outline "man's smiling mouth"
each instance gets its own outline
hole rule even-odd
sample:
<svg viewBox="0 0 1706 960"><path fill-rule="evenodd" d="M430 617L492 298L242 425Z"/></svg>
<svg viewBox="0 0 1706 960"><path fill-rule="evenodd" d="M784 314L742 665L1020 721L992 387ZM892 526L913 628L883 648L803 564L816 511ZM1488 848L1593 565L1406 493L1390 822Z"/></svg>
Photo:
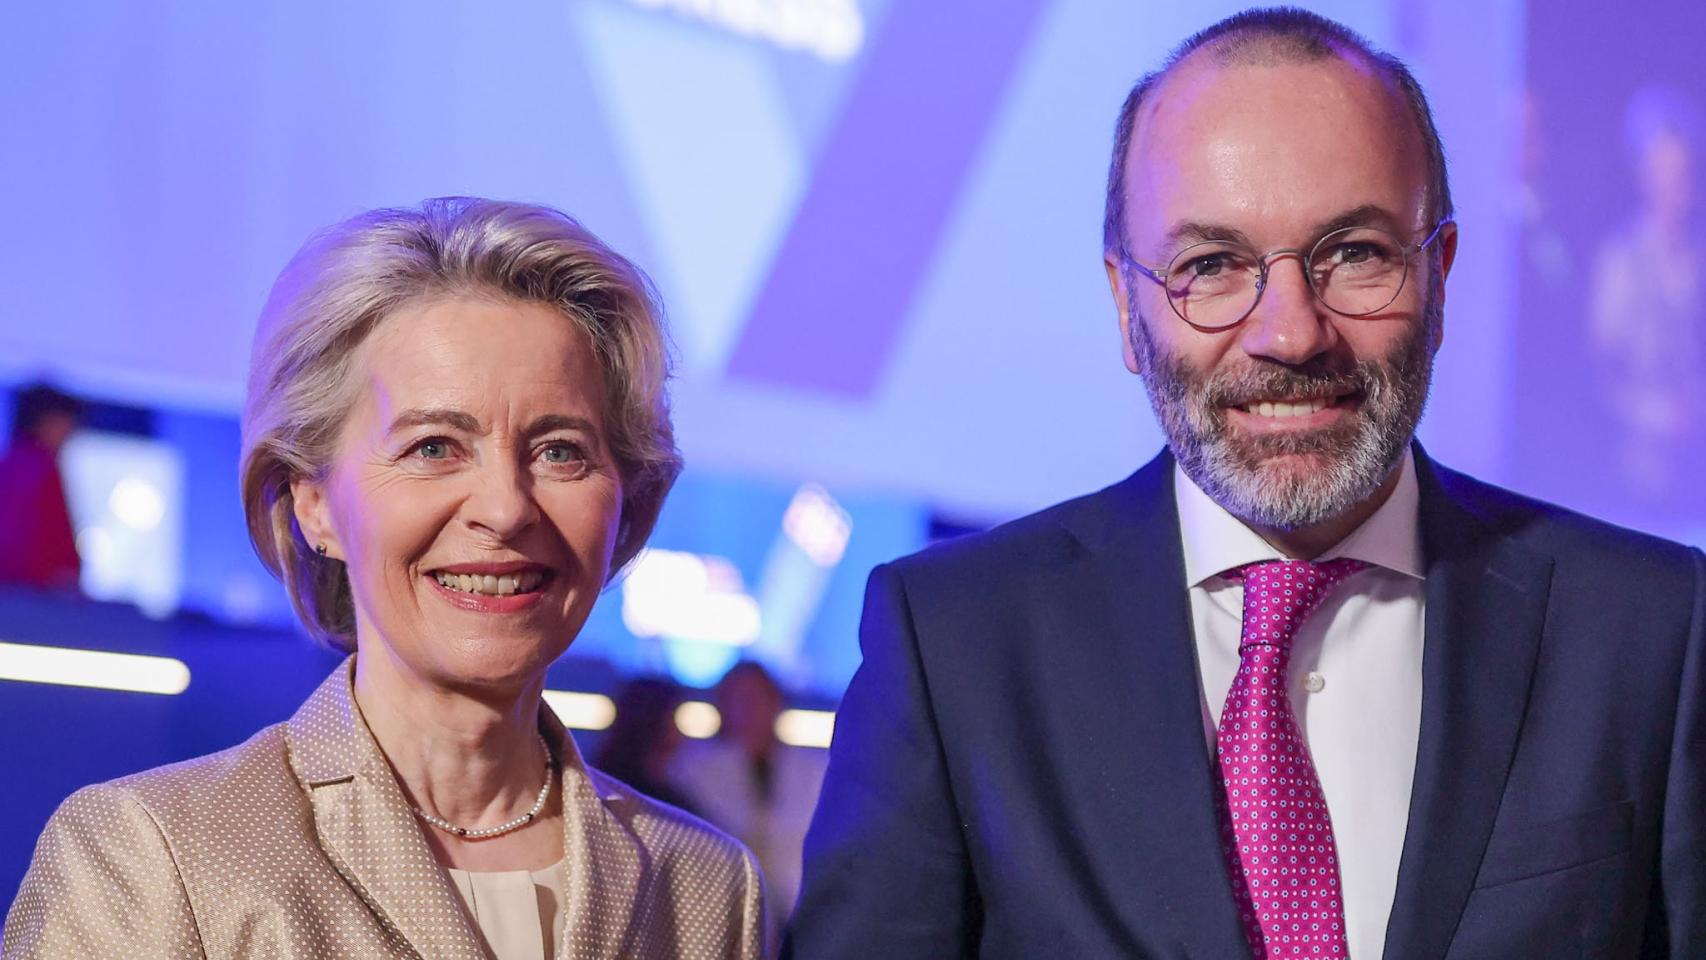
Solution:
<svg viewBox="0 0 1706 960"><path fill-rule="evenodd" d="M1230 405L1231 409L1235 409L1244 413L1269 419L1279 420L1311 416L1331 408L1346 405L1357 398L1357 394L1344 394L1333 396L1301 397L1266 397Z"/></svg>
<svg viewBox="0 0 1706 960"><path fill-rule="evenodd" d="M1329 405L1329 401L1323 398L1298 402L1278 401L1260 401L1240 406L1239 409L1264 417L1277 418L1285 418L1303 416L1321 411Z"/></svg>

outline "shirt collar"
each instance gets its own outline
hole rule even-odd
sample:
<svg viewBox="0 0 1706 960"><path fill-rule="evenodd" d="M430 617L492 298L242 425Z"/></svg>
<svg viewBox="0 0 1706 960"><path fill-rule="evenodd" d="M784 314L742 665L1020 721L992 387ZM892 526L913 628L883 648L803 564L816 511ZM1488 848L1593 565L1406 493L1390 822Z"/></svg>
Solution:
<svg viewBox="0 0 1706 960"><path fill-rule="evenodd" d="M1176 464L1174 489L1183 545L1187 586L1196 587L1220 573L1255 562L1283 559L1283 554L1202 491ZM1401 462L1398 483L1389 498L1362 524L1321 556L1320 560L1349 557L1410 577L1422 580L1424 567L1419 530L1419 492L1412 450L1406 449Z"/></svg>

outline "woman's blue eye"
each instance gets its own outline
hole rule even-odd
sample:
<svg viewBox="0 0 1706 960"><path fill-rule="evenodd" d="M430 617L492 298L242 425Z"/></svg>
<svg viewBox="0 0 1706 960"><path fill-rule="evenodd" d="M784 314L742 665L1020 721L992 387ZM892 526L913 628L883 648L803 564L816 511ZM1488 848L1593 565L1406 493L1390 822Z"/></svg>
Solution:
<svg viewBox="0 0 1706 960"><path fill-rule="evenodd" d="M434 440L428 440L417 445L416 450L417 454L425 459L442 459L448 457L450 452L448 444L444 441Z"/></svg>
<svg viewBox="0 0 1706 960"><path fill-rule="evenodd" d="M547 446L541 455L547 462L558 464L565 464L574 462L580 458L577 450L569 444L557 443Z"/></svg>

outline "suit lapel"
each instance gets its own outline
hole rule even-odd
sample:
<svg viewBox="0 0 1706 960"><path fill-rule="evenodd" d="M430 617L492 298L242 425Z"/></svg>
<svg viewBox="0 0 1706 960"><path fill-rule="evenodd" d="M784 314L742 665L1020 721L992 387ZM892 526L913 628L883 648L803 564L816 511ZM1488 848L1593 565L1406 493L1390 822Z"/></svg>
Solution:
<svg viewBox="0 0 1706 960"><path fill-rule="evenodd" d="M425 960L487 957L457 895L422 836L417 821L381 752L355 709L351 687L352 658L330 676L285 727L291 765L310 796L319 842L336 868L403 944ZM586 767L570 734L548 707L541 709L542 732L555 745L564 812L565 900L556 957L601 960L632 956L639 897L650 865L647 852L606 800L605 784Z"/></svg>
<svg viewBox="0 0 1706 960"><path fill-rule="evenodd" d="M1519 545L1490 519L1477 513L1461 479L1433 465L1417 447L1421 531L1428 564L1425 591L1422 718L1414 784L1393 909L1388 927L1385 956L1390 960L1430 959L1444 957L1469 895L1496 816L1515 751L1543 629L1551 578L1552 561Z"/></svg>
<svg viewBox="0 0 1706 960"><path fill-rule="evenodd" d="M332 674L285 726L291 766L309 794L319 842L335 867L404 945L425 960L444 958L482 958L486 956L445 873L438 865L391 770L355 709L351 687L352 658Z"/></svg>
<svg viewBox="0 0 1706 960"><path fill-rule="evenodd" d="M650 863L645 848L606 802L604 782L584 765L572 738L548 707L542 710L545 733L557 746L564 808L563 829L566 870L564 915L556 955L559 960L612 960L636 955L635 924L643 912L637 901Z"/></svg>
<svg viewBox="0 0 1706 960"><path fill-rule="evenodd" d="M1105 907L1132 933L1132 953L1146 953L1135 945L1164 946L1168 954L1218 959L1248 955L1222 850L1208 746L1205 740L1179 528L1173 493L1173 460L1166 453L1068 519L1065 526L1083 548L1048 581L1050 607L1061 612L1060 626L1051 632L1065 640L1051 650L1055 688L1071 690L1073 738L1086 754L1061 767L1068 772L1066 817L1083 817L1083 835L1094 837L1093 890L1110 898Z"/></svg>

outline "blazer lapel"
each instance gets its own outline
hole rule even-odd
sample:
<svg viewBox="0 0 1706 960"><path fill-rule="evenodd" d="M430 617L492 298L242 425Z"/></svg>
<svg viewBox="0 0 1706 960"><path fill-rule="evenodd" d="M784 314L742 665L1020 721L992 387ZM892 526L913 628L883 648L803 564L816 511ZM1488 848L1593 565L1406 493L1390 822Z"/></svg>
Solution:
<svg viewBox="0 0 1706 960"><path fill-rule="evenodd" d="M1198 676L1173 486L1173 459L1164 453L1124 482L1107 490L1065 523L1083 550L1045 583L1061 624L1052 631L1063 641L1050 650L1055 685L1069 684L1073 724L1085 732L1086 755L1069 765L1067 816L1082 816L1086 835L1095 837L1094 885L1110 897L1107 907L1134 936L1132 953L1139 942L1167 950L1163 955L1221 959L1248 955L1222 850L1208 743L1204 740Z"/></svg>
<svg viewBox="0 0 1706 960"><path fill-rule="evenodd" d="M353 657L328 678L285 727L291 765L310 797L319 843L339 872L397 937L399 943L425 960L444 958L483 960L486 954L443 870L439 867L394 776L354 706L352 687Z"/></svg>
<svg viewBox="0 0 1706 960"><path fill-rule="evenodd" d="M557 746L564 811L563 830L566 870L564 918L556 954L558 960L589 958L608 960L638 955L636 923L644 913L639 902L643 882L650 871L649 853L607 803L603 782L586 767L571 736L548 706L541 709L544 734Z"/></svg>
<svg viewBox="0 0 1706 960"><path fill-rule="evenodd" d="M1488 840L1514 754L1542 635L1553 562L1517 543L1491 519L1476 512L1467 492L1455 488L1454 476L1433 465L1417 447L1421 501L1421 531L1428 564L1425 591L1422 716L1415 779L1385 953L1388 960L1443 958L1469 895Z"/></svg>

